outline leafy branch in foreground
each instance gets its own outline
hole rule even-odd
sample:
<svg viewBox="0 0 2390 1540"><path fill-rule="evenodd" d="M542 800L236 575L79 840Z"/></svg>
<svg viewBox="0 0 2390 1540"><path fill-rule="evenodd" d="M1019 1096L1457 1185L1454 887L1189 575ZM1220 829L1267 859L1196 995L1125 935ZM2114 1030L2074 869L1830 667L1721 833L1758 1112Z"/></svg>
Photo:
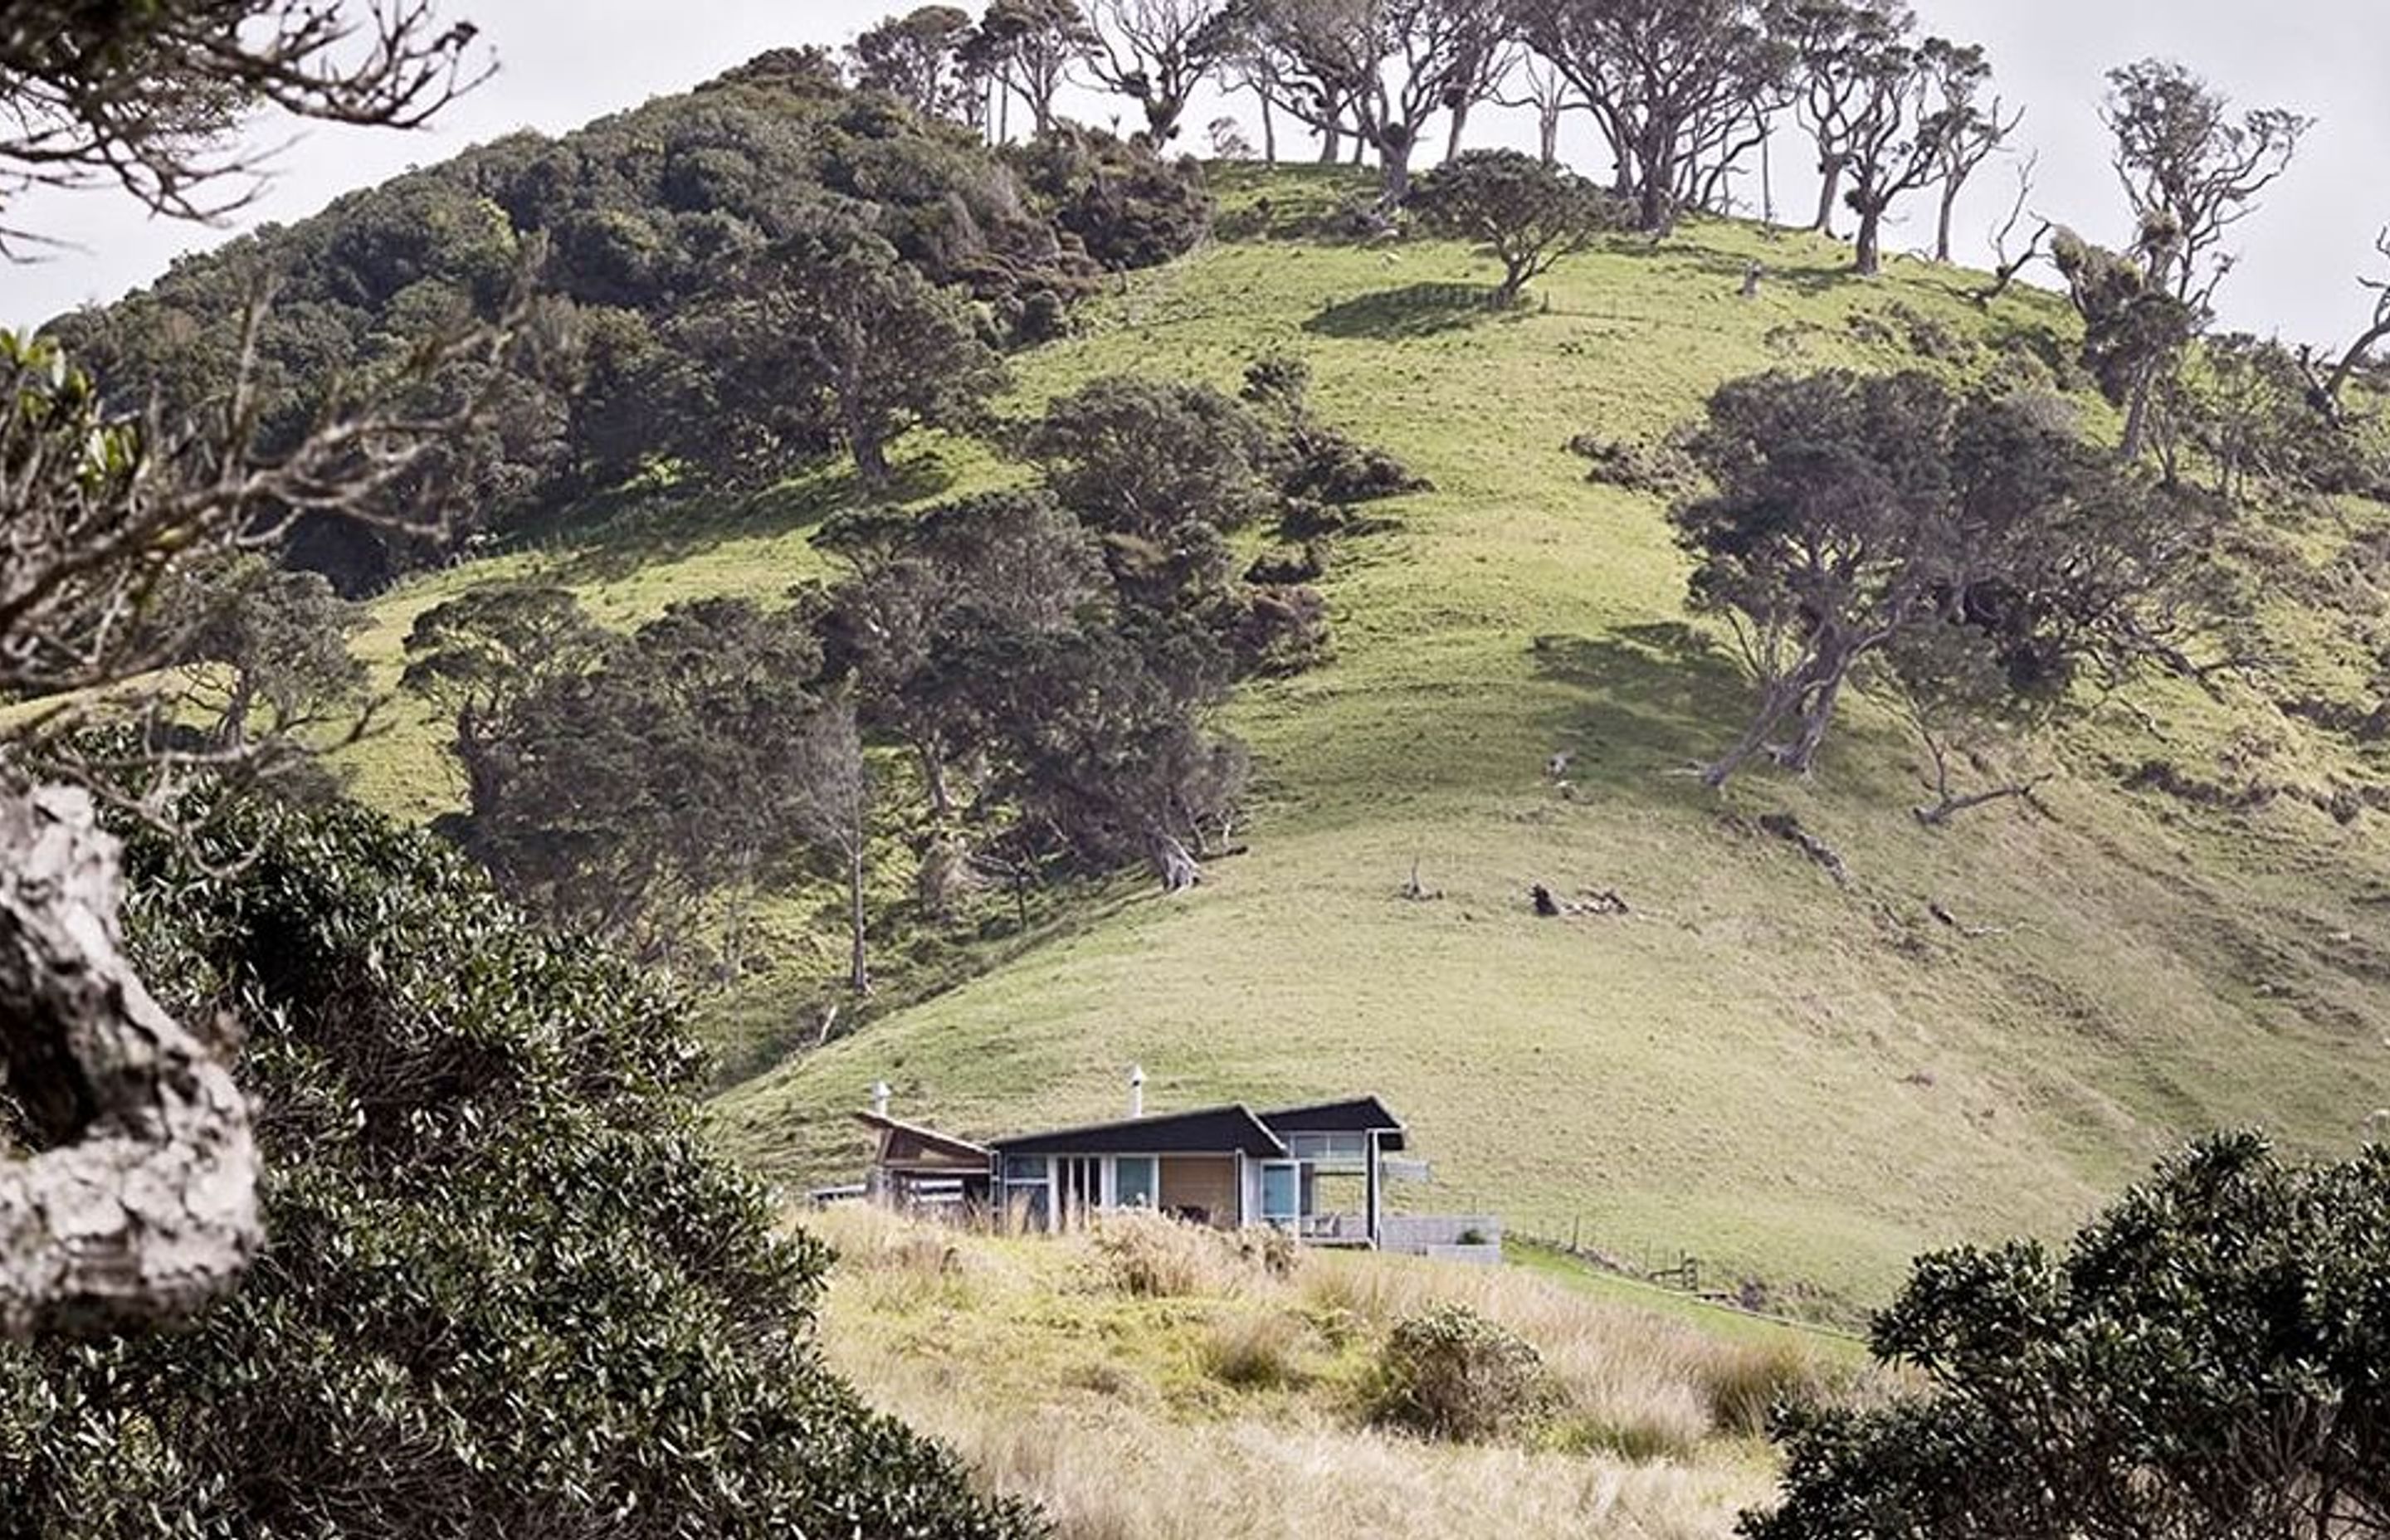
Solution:
<svg viewBox="0 0 2390 1540"><path fill-rule="evenodd" d="M2255 1135L2229 1135L2198 1144L2088 1226L2062 1255L2031 1241L1921 1257L1903 1294L1873 1325L1873 1354L1922 1378L1928 1389L1875 1409L1807 1409L1779 1426L1790 1457L1780 1509L1743 1515L1740 1531L1753 1540L2060 1540L2089 1535L2153 1540L2347 1540L2390 1533L2390 1149L2376 1145L2338 1164L2290 1163Z"/></svg>

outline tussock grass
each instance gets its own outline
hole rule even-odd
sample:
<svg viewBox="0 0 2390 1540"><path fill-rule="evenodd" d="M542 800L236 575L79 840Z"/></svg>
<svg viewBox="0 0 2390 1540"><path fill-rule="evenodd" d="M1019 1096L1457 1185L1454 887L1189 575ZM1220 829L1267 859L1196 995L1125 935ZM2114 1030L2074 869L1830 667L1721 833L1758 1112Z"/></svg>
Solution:
<svg viewBox="0 0 2390 1540"><path fill-rule="evenodd" d="M848 1205L801 1220L841 1250L828 1292L822 1339L831 1361L877 1405L950 1442L991 1487L1037 1499L1056 1520L1061 1540L1255 1540L1345 1534L1407 1540L1571 1536L1724 1537L1738 1508L1765 1500L1773 1479L1772 1453L1741 1424L1719 1387L1793 1386L1807 1394L1868 1394L1849 1359L1785 1331L1756 1339L1714 1337L1681 1320L1595 1298L1517 1268L1472 1269L1363 1254L1304 1253L1290 1271L1227 1238L1144 1215L1055 1240L963 1236ZM1445 1306L1461 1306L1526 1341L1543 1361L1536 1395L1515 1426L1477 1442L1438 1442L1370 1425L1385 1344L1399 1322Z"/></svg>

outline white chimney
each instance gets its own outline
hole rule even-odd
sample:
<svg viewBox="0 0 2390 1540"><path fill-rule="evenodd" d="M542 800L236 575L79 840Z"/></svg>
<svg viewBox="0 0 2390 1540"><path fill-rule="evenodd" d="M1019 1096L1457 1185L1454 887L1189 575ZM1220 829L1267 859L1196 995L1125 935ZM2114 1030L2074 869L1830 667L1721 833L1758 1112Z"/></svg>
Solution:
<svg viewBox="0 0 2390 1540"><path fill-rule="evenodd" d="M882 1080L875 1083L871 1088L872 1110L875 1116L887 1117L892 1092L888 1084Z"/></svg>
<svg viewBox="0 0 2390 1540"><path fill-rule="evenodd" d="M1129 1116L1133 1119L1144 1117L1144 1087L1146 1076L1141 1065L1133 1065L1128 1078L1129 1089Z"/></svg>

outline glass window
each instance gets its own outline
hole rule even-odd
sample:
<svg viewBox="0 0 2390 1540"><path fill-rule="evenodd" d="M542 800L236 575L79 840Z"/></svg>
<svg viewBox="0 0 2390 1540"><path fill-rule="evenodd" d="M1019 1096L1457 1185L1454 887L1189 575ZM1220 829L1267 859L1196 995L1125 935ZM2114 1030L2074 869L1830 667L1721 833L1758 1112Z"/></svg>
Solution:
<svg viewBox="0 0 2390 1540"><path fill-rule="evenodd" d="M1114 1204L1121 1208L1153 1208L1158 1202L1158 1160L1153 1157L1119 1157L1115 1162Z"/></svg>
<svg viewBox="0 0 2390 1540"><path fill-rule="evenodd" d="M1291 1226L1300 1220L1300 1167L1292 1162L1271 1162L1262 1166L1261 1217L1266 1224Z"/></svg>
<svg viewBox="0 0 2390 1540"><path fill-rule="evenodd" d="M1043 1156L1026 1157L1013 1156L1005 1159L1005 1177L1008 1182L1044 1182L1047 1175L1047 1158Z"/></svg>
<svg viewBox="0 0 2390 1540"><path fill-rule="evenodd" d="M1287 1140L1291 1154L1297 1160L1315 1163L1361 1165L1367 1161L1367 1135L1356 1132L1299 1133L1288 1136Z"/></svg>

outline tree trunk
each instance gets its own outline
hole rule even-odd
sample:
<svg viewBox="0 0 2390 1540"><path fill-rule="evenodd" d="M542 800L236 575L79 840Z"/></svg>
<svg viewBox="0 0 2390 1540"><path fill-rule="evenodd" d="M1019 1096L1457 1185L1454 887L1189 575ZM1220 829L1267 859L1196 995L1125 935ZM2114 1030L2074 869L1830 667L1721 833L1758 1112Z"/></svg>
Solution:
<svg viewBox="0 0 2390 1540"><path fill-rule="evenodd" d="M1470 113L1471 104L1464 100L1452 109L1452 119L1447 139L1446 160L1456 158L1460 154L1464 133Z"/></svg>
<svg viewBox="0 0 2390 1540"><path fill-rule="evenodd" d="M1175 136L1186 105L1183 99L1156 98L1144 102L1149 146L1158 155L1164 153L1166 147Z"/></svg>
<svg viewBox="0 0 2390 1540"><path fill-rule="evenodd" d="M1175 893L1193 888L1201 882L1201 868L1183 842L1168 833L1158 831L1152 836L1152 860L1167 892Z"/></svg>
<svg viewBox="0 0 2390 1540"><path fill-rule="evenodd" d="M1639 157L1641 181L1639 203L1643 232L1654 237L1666 237L1674 233L1677 215L1675 191L1677 171L1674 133L1664 135L1653 130L1647 139L1644 153Z"/></svg>
<svg viewBox="0 0 2390 1540"><path fill-rule="evenodd" d="M1939 203L1935 253L1937 262L1947 264L1952 261L1952 236L1956 203L1962 185L1955 179L1945 181Z"/></svg>
<svg viewBox="0 0 2390 1540"><path fill-rule="evenodd" d="M0 1340L40 1334L92 1334L179 1318L236 1287L264 1239L257 1196L259 1170L248 1103L225 1064L158 1006L120 950L118 852L83 791L51 787L0 799L0 1056L37 1152L0 1163Z"/></svg>
<svg viewBox="0 0 2390 1540"><path fill-rule="evenodd" d="M2154 368L2145 365L2136 376L2129 396L2120 454L2127 463L2139 460L2145 447L2151 401L2154 385Z"/></svg>
<svg viewBox="0 0 2390 1540"><path fill-rule="evenodd" d="M1539 151L1542 163L1548 167L1557 165L1559 160L1559 138L1561 122L1561 108L1556 103L1544 103L1539 109Z"/></svg>
<svg viewBox="0 0 2390 1540"><path fill-rule="evenodd" d="M1277 166L1279 159L1274 110L1267 95L1260 96L1260 114L1265 142L1265 163L1273 168Z"/></svg>
<svg viewBox="0 0 2390 1540"><path fill-rule="evenodd" d="M1821 162L1822 179L1818 205L1810 230L1833 238L1832 218L1838 197L1844 164L1838 156Z"/></svg>
<svg viewBox="0 0 2390 1540"><path fill-rule="evenodd" d="M865 902L866 854L860 841L848 853L848 892L851 948L848 987L856 995L868 995L872 989L867 956L867 930Z"/></svg>
<svg viewBox="0 0 2390 1540"><path fill-rule="evenodd" d="M1882 210L1870 204L1862 204L1858 210L1858 225L1856 239L1856 272L1864 276L1877 276L1881 269L1881 254L1880 246Z"/></svg>
<svg viewBox="0 0 2390 1540"><path fill-rule="evenodd" d="M1801 670L1767 687L1763 693L1761 704L1741 738L1727 753L1702 770L1701 779L1713 789L1720 788L1766 745L1769 734L1805 692L1809 668L1805 663Z"/></svg>
<svg viewBox="0 0 2390 1540"><path fill-rule="evenodd" d="M1809 774L1832 718L1843 683L1850 667L1850 655L1843 654L1831 663L1819 665L1820 681L1811 693L1802 714L1802 732L1790 750L1780 758L1784 767L1805 776Z"/></svg>
<svg viewBox="0 0 2390 1540"><path fill-rule="evenodd" d="M1319 128L1321 145L1318 161L1321 165L1332 166L1341 163L1343 152L1343 137L1340 123L1332 119Z"/></svg>
<svg viewBox="0 0 2390 1540"><path fill-rule="evenodd" d="M943 828L949 820L953 812L944 763L930 742L920 741L913 745L929 799L933 821Z"/></svg>
<svg viewBox="0 0 2390 1540"><path fill-rule="evenodd" d="M1390 211L1398 208L1407 196L1411 183L1409 165L1414 142L1407 130L1393 130L1380 135L1380 150L1381 165L1381 209Z"/></svg>
<svg viewBox="0 0 2390 1540"><path fill-rule="evenodd" d="M885 487L891 477L891 468L887 456L883 435L876 426L867 421L858 414L849 413L847 424L849 444L860 478L867 486L875 490Z"/></svg>

